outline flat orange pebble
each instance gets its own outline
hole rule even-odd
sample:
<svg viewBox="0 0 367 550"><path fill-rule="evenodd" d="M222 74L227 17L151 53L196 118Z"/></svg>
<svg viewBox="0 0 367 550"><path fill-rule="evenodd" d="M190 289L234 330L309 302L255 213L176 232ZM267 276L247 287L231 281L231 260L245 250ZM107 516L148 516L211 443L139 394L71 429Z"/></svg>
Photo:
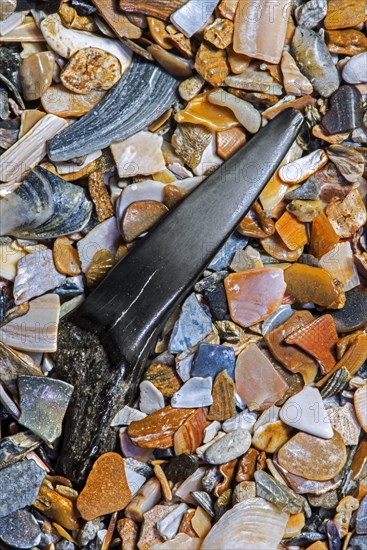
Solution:
<svg viewBox="0 0 367 550"><path fill-rule="evenodd" d="M224 281L226 293L232 320L244 327L250 326L266 318L279 308L282 302L286 288L283 270L276 268L261 268L263 269L249 270L229 275Z"/></svg>
<svg viewBox="0 0 367 550"><path fill-rule="evenodd" d="M103 455L97 459L88 477L84 488L77 499L77 507L83 519L89 521L101 516L113 513L124 509L131 500L132 496L126 477L123 458L117 453L110 452Z"/></svg>
<svg viewBox="0 0 367 550"><path fill-rule="evenodd" d="M298 249L302 247L307 244L308 240L308 236L306 224L298 220L298 218L287 211L286 211L275 224L278 233L282 240L289 249L293 251Z"/></svg>

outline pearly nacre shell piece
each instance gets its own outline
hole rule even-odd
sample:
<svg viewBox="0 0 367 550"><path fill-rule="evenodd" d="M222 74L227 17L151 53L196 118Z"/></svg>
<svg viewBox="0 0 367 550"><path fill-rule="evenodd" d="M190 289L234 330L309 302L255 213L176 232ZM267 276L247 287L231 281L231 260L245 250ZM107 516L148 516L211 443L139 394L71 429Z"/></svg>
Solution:
<svg viewBox="0 0 367 550"><path fill-rule="evenodd" d="M111 149L118 171L120 178L126 178L138 175L151 175L163 171L166 167L162 151L163 138L156 134L150 132L142 131L121 142L115 142L111 144Z"/></svg>

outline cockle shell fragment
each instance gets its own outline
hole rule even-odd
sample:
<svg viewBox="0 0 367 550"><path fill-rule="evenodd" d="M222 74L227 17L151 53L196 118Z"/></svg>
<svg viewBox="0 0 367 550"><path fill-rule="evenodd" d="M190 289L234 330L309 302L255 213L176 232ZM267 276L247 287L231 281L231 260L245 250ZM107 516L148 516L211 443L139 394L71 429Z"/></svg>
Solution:
<svg viewBox="0 0 367 550"><path fill-rule="evenodd" d="M162 151L163 138L159 135L148 132L142 131L121 142L115 142L111 144L111 151L116 163L119 175L122 178L132 177L138 175L151 175L165 170L165 163Z"/></svg>
<svg viewBox="0 0 367 550"><path fill-rule="evenodd" d="M53 137L60 131L66 127L67 123L62 119L53 115L47 115L41 119L18 141L3 154L0 159L0 182L18 181L22 179L28 170L35 166L45 157L47 150L47 141Z"/></svg>
<svg viewBox="0 0 367 550"><path fill-rule="evenodd" d="M354 405L358 420L364 431L367 432L367 383L365 385L357 389L354 395Z"/></svg>
<svg viewBox="0 0 367 550"><path fill-rule="evenodd" d="M0 337L3 342L10 346L22 351L43 352L55 352L57 348L57 333L60 309L60 300L58 295L54 294L47 294L31 301L29 312L23 316L10 322L0 329Z"/></svg>
<svg viewBox="0 0 367 550"><path fill-rule="evenodd" d="M241 548L241 550L252 550L256 548L259 550L276 550L284 534L287 523L289 518L289 514L279 510L279 508L261 498L252 498L239 503L223 515L221 519L215 524L204 540L200 550L224 550L228 549L228 540L233 548Z"/></svg>
<svg viewBox="0 0 367 550"><path fill-rule="evenodd" d="M279 64L285 40L289 15L290 3L286 0L282 0L270 7L259 0L254 1L246 0L240 0L236 12L234 32L234 48L235 52L240 53L275 64Z"/></svg>
<svg viewBox="0 0 367 550"><path fill-rule="evenodd" d="M208 98L210 103L223 106L232 110L237 120L251 133L257 133L261 125L261 115L251 104L227 92L220 90L216 90L209 93Z"/></svg>
<svg viewBox="0 0 367 550"><path fill-rule="evenodd" d="M94 91L87 94L77 94L73 93L60 84L54 84L42 95L41 102L43 107L47 113L56 115L62 118L73 117L80 117L87 113L101 101L105 95L105 91Z"/></svg>
<svg viewBox="0 0 367 550"><path fill-rule="evenodd" d="M69 29L63 26L59 14L55 13L43 19L40 25L41 32L51 49L63 57L69 59L77 52L82 49L92 47L107 51L119 59L122 73L129 67L132 57L132 52L119 41L104 37L84 31L80 31L73 29Z"/></svg>

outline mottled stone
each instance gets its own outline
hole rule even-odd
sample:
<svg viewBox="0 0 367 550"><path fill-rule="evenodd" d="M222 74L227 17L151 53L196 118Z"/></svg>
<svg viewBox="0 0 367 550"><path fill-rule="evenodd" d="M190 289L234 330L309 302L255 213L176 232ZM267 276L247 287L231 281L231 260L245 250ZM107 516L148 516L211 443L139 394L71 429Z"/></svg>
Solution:
<svg viewBox="0 0 367 550"><path fill-rule="evenodd" d="M328 5L327 14L324 23L326 29L340 29L358 26L361 23L365 20L365 4L364 0L329 0Z"/></svg>
<svg viewBox="0 0 367 550"><path fill-rule="evenodd" d="M320 495L313 495L309 494L307 498L311 506L316 507L327 509L335 509L338 503L339 499L338 494L336 490L332 490Z"/></svg>
<svg viewBox="0 0 367 550"><path fill-rule="evenodd" d="M34 503L37 497L41 485L47 473L33 460L26 460L12 465L5 468L0 471L0 484L1 488L0 497L0 517L2 518Z"/></svg>
<svg viewBox="0 0 367 550"><path fill-rule="evenodd" d="M205 301L208 306L213 319L217 321L228 320L230 319L227 300L223 282L219 281L214 288L209 291L204 291L203 294Z"/></svg>
<svg viewBox="0 0 367 550"><path fill-rule="evenodd" d="M310 0L305 3L306 4L302 4L296 9L295 13L298 25L302 26L306 28L313 28L317 26L324 18L327 12L327 0Z"/></svg>
<svg viewBox="0 0 367 550"><path fill-rule="evenodd" d="M161 392L164 397L171 397L182 385L178 376L173 367L160 363L152 363L146 371L144 375L144 379L149 381Z"/></svg>
<svg viewBox="0 0 367 550"><path fill-rule="evenodd" d="M318 200L320 196L320 186L317 180L312 176L295 190L289 192L285 195L285 199L290 201L297 200Z"/></svg>
<svg viewBox="0 0 367 550"><path fill-rule="evenodd" d="M176 455L195 453L193 452L199 447L203 440L203 435L207 417L207 410L203 408L199 408L183 423L174 435L174 450Z"/></svg>
<svg viewBox="0 0 367 550"><path fill-rule="evenodd" d="M251 442L251 437L250 433L244 430L238 429L227 434L211 445L205 452L205 459L211 464L223 464L232 460L244 454L249 449Z"/></svg>
<svg viewBox="0 0 367 550"><path fill-rule="evenodd" d="M36 520L32 514L24 510L21 510L0 519L0 539L6 544L12 547L24 549L37 546L41 538L41 530Z"/></svg>
<svg viewBox="0 0 367 550"><path fill-rule="evenodd" d="M256 471L254 475L256 486L256 495L263 498L268 501L274 503L280 510L294 514L301 512L305 506L305 499L301 496L297 494L285 484L279 481L263 471Z"/></svg>
<svg viewBox="0 0 367 550"><path fill-rule="evenodd" d="M358 287L346 293L346 302L343 309L336 311L330 312L333 317L337 331L343 333L348 333L362 327L367 321L367 294L364 287Z"/></svg>
<svg viewBox="0 0 367 550"><path fill-rule="evenodd" d="M331 407L327 409L330 421L333 427L342 437L345 445L356 445L358 444L361 428L358 422L353 405L351 403L347 403L342 407Z"/></svg>
<svg viewBox="0 0 367 550"><path fill-rule="evenodd" d="M19 419L20 423L28 428L51 445L62 433L62 424L73 390L73 386L65 382L44 377L21 376L18 381L20 400L21 415Z"/></svg>
<svg viewBox="0 0 367 550"><path fill-rule="evenodd" d="M234 378L235 360L235 354L232 348L226 346L210 344L201 344L195 357L191 373L194 376L204 377L211 376L214 380L221 371L225 370L232 379Z"/></svg>
<svg viewBox="0 0 367 550"><path fill-rule="evenodd" d="M233 492L232 498L233 506L247 499L256 497L256 486L254 481L242 481L236 485Z"/></svg>
<svg viewBox="0 0 367 550"><path fill-rule="evenodd" d="M202 307L200 305L195 294L191 294L184 303L182 307L180 316L174 327L169 344L169 351L172 353L180 353L195 345L205 338L212 330L212 324L210 316L206 314Z"/></svg>
<svg viewBox="0 0 367 550"><path fill-rule="evenodd" d="M195 69L207 82L213 86L220 86L228 75L229 74L229 70L226 53L224 50L218 49L206 43L201 43L195 59Z"/></svg>
<svg viewBox="0 0 367 550"><path fill-rule="evenodd" d="M320 36L313 31L307 28L297 27L292 42L292 53L302 73L309 79L313 86L315 91L324 97L329 97L339 86L339 76L330 54L324 42Z"/></svg>
<svg viewBox="0 0 367 550"><path fill-rule="evenodd" d="M345 29L343 30L326 31L326 34L328 49L333 54L352 56L366 51L367 47L367 38L365 34L355 29Z"/></svg>
<svg viewBox="0 0 367 550"><path fill-rule="evenodd" d="M0 441L0 469L20 461L30 452L40 446L42 440L31 432L29 431L22 431L11 436L5 437Z"/></svg>
<svg viewBox="0 0 367 550"><path fill-rule="evenodd" d="M342 132L346 132L362 126L362 117L363 113L362 106L362 96L358 89L354 86L344 85L339 88L330 98L330 106L326 114L322 120L322 125L330 134L334 134Z"/></svg>

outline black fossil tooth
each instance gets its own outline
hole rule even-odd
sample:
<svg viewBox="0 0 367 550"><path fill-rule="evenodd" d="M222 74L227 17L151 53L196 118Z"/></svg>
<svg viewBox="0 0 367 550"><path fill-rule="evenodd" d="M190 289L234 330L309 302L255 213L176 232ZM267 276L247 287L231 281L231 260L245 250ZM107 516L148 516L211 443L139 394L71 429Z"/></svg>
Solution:
<svg viewBox="0 0 367 550"><path fill-rule="evenodd" d="M178 98L177 93L178 81L159 67L141 59L135 59L128 71L97 106L48 142L48 150L50 159L54 161L63 161L107 147L114 141L120 141L144 129L166 111Z"/></svg>

